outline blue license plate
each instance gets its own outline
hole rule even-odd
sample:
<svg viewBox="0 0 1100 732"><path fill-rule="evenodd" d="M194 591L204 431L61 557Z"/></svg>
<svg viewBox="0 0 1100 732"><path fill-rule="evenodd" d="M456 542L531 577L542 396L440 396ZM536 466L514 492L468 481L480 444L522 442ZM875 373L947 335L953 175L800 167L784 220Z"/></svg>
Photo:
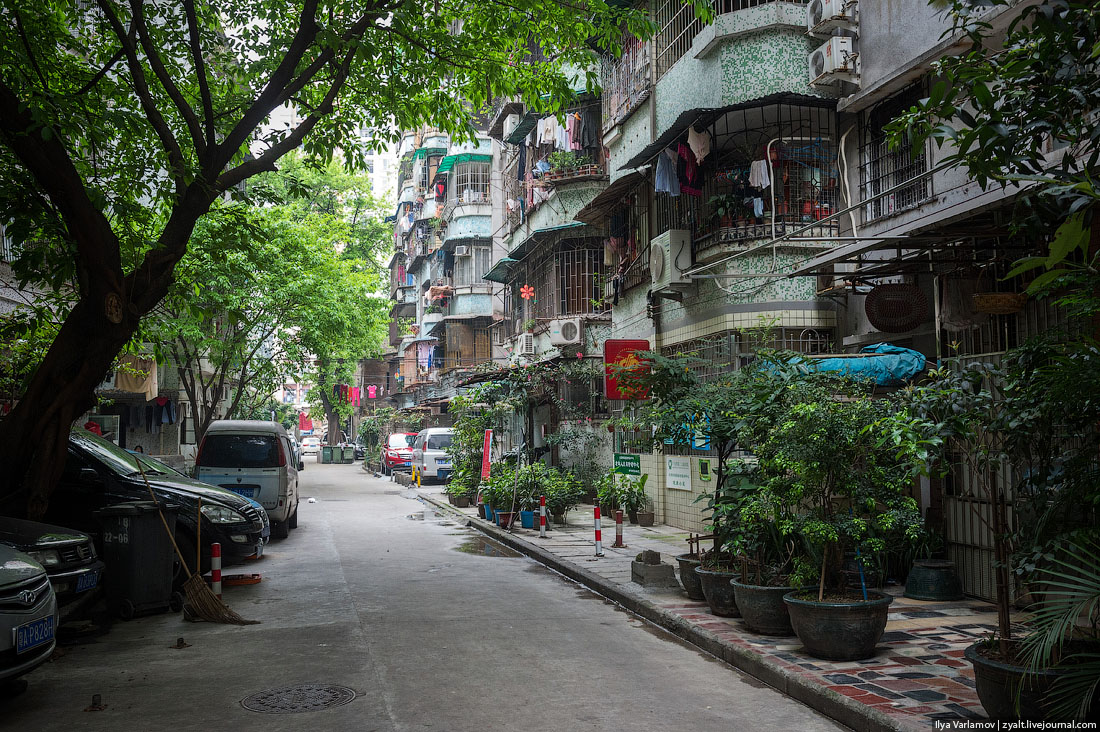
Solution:
<svg viewBox="0 0 1100 732"><path fill-rule="evenodd" d="M17 654L22 653L49 642L54 638L54 617L51 615L17 627L14 631L15 639L15 649Z"/></svg>
<svg viewBox="0 0 1100 732"><path fill-rule="evenodd" d="M405 467L410 467L411 465L411 461L406 461L401 464Z"/></svg>
<svg viewBox="0 0 1100 732"><path fill-rule="evenodd" d="M241 486L231 488L231 490L240 495L247 498L253 498L255 495L255 488L249 487L245 487Z"/></svg>
<svg viewBox="0 0 1100 732"><path fill-rule="evenodd" d="M98 571L90 571L78 577L76 585L76 592L80 592L92 589L96 587L98 582Z"/></svg>

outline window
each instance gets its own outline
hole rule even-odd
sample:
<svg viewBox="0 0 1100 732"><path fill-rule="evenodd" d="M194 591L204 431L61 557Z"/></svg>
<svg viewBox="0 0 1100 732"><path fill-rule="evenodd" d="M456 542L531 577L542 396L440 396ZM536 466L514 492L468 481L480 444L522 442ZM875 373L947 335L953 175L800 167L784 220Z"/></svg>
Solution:
<svg viewBox="0 0 1100 732"><path fill-rule="evenodd" d="M246 435L216 434L206 434L199 455L199 466L208 467L267 468L280 466L280 451L275 436L270 434Z"/></svg>
<svg viewBox="0 0 1100 732"><path fill-rule="evenodd" d="M455 164L450 194L451 200L457 203L490 203L490 162L467 162Z"/></svg>
<svg viewBox="0 0 1100 732"><path fill-rule="evenodd" d="M593 313L597 310L594 302L600 299L600 285L602 273L602 251L595 249L568 249L558 253L559 287L559 303L557 316Z"/></svg>
<svg viewBox="0 0 1100 732"><path fill-rule="evenodd" d="M484 284L483 276L491 267L491 248L487 246L470 246L470 254L455 257L454 280L455 286L464 286Z"/></svg>
<svg viewBox="0 0 1100 732"><path fill-rule="evenodd" d="M425 192L435 179L436 172L442 159L443 155L427 155L422 162L418 161L417 180L417 189Z"/></svg>
<svg viewBox="0 0 1100 732"><path fill-rule="evenodd" d="M864 205L863 218L865 223L917 206L932 195L931 176L913 180L928 170L929 161L926 146L914 149L907 136L894 147L888 138L884 128L888 123L918 102L924 95L923 82L917 82L874 108L864 116L860 153L860 175L861 199L865 200L909 181L913 182Z"/></svg>
<svg viewBox="0 0 1100 732"><path fill-rule="evenodd" d="M431 450L444 450L450 447L452 443L452 435L449 433L440 433L427 436L426 445L424 449Z"/></svg>

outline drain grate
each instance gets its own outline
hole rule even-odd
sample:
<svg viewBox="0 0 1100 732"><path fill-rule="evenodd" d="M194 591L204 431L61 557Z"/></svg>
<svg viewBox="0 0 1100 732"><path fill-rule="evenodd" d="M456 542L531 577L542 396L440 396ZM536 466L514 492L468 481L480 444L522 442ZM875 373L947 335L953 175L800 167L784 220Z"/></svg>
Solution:
<svg viewBox="0 0 1100 732"><path fill-rule="evenodd" d="M345 705L355 699L357 693L352 689L344 686L321 684L302 684L265 690L252 695L241 701L243 707L251 711L264 713L283 714L314 711Z"/></svg>

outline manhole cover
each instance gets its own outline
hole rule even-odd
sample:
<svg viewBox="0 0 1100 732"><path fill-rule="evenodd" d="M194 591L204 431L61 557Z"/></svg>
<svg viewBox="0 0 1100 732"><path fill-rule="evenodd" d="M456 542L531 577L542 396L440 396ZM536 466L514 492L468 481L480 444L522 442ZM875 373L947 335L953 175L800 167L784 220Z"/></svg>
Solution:
<svg viewBox="0 0 1100 732"><path fill-rule="evenodd" d="M356 693L353 689L343 686L319 684L303 684L265 690L252 695L241 701L242 706L250 711L281 714L315 711L344 705L354 700Z"/></svg>

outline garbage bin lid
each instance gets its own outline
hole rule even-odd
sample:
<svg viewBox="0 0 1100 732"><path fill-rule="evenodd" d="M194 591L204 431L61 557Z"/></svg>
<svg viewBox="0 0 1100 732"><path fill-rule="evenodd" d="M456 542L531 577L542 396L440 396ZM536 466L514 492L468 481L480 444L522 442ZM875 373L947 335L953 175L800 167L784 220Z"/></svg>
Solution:
<svg viewBox="0 0 1100 732"><path fill-rule="evenodd" d="M94 512L93 515L98 516L129 516L152 512L156 512L159 508L168 511L174 511L179 508L179 504L165 503L160 503L149 500L150 501L136 501L124 502L105 507Z"/></svg>

